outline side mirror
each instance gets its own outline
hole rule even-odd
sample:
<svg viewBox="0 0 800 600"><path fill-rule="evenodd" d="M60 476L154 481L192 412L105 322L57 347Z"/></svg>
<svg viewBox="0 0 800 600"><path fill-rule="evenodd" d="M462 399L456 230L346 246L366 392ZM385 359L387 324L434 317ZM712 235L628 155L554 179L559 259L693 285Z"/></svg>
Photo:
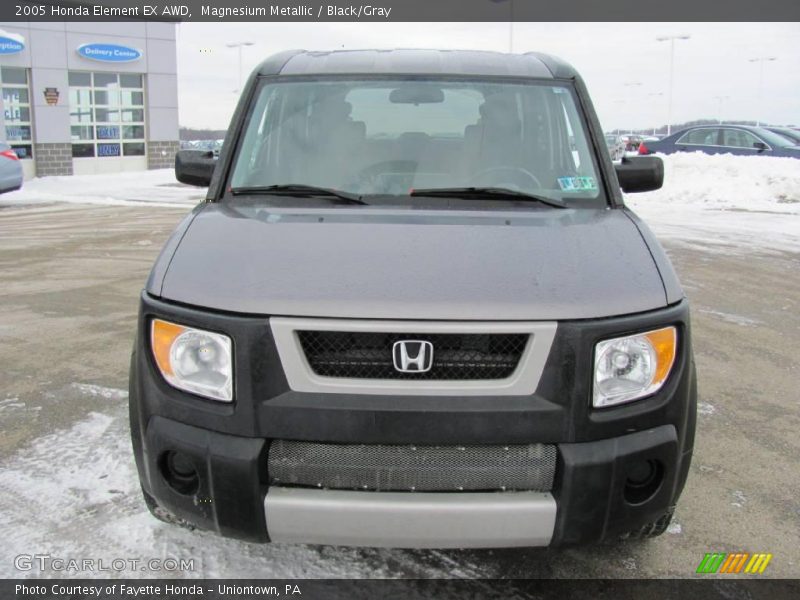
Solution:
<svg viewBox="0 0 800 600"><path fill-rule="evenodd" d="M623 157L620 163L614 166L616 171L620 186L624 192L629 193L652 191L663 187L664 167L661 158L652 156L638 156L636 157Z"/></svg>
<svg viewBox="0 0 800 600"><path fill-rule="evenodd" d="M175 163L175 174L176 178L179 182L202 187L206 187L210 184L216 162L212 151L184 150L176 152Z"/></svg>
<svg viewBox="0 0 800 600"><path fill-rule="evenodd" d="M753 147L757 149L759 153L764 151L768 149L768 145L763 142L758 141L753 143Z"/></svg>

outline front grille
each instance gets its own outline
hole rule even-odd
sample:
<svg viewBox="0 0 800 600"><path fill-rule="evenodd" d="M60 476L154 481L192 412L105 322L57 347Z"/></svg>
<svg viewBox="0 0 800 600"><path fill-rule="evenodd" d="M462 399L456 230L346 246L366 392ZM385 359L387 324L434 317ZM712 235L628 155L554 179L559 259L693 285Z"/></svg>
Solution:
<svg viewBox="0 0 800 600"><path fill-rule="evenodd" d="M508 378L515 371L528 340L528 334L432 334L322 331L297 331L299 339L307 360L314 373L323 377L370 379L446 380L494 380ZM401 372L395 369L392 349L395 342L404 340L419 340L431 342L433 346L433 363L429 371L423 373Z"/></svg>
<svg viewBox="0 0 800 600"><path fill-rule="evenodd" d="M313 487L350 490L443 492L466 491L490 491L505 490L548 491L552 489L556 460L556 446L550 444L438 446L339 444L274 440L271 444L268 456L268 470L271 483L275 485Z"/></svg>

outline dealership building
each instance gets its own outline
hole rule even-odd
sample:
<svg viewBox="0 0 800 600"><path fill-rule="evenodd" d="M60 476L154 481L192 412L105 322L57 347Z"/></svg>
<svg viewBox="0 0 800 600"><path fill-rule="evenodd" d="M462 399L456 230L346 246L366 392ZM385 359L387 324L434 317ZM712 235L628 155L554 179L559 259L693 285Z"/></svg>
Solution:
<svg viewBox="0 0 800 600"><path fill-rule="evenodd" d="M11 145L21 159L26 178L37 176L106 173L171 167L179 144L176 48L176 27L175 23L131 21L118 23L0 23L0 139Z"/></svg>

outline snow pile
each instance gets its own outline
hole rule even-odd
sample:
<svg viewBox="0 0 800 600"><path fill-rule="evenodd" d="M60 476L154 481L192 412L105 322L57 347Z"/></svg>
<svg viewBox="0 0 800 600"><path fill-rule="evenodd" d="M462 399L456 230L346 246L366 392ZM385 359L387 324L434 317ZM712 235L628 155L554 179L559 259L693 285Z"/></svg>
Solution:
<svg viewBox="0 0 800 600"><path fill-rule="evenodd" d="M757 156L707 155L698 152L661 156L665 166L664 186L658 191L626 195L626 203L648 223L658 237L703 250L734 251L798 251L800 247L800 160Z"/></svg>
<svg viewBox="0 0 800 600"><path fill-rule="evenodd" d="M665 168L664 186L661 190L636 196L651 202L663 202L700 205L706 208L800 213L800 159L757 156L708 155L697 152L661 155Z"/></svg>
<svg viewBox="0 0 800 600"><path fill-rule="evenodd" d="M153 205L163 207L188 207L200 202L205 196L205 189L185 185L177 182L172 168L156 170L97 175L62 176L35 178L24 182L22 190L0 195L0 204L23 204L57 202L110 205Z"/></svg>

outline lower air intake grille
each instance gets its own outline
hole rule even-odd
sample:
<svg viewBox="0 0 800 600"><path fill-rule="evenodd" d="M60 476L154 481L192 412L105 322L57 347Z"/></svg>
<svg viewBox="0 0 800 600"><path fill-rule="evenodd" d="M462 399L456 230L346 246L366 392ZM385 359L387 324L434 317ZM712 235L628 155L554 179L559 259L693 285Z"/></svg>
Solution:
<svg viewBox="0 0 800 600"><path fill-rule="evenodd" d="M511 376L518 364L528 339L528 334L434 334L316 331L298 331L299 340L307 360L314 373L320 376L339 378L428 380L490 380L503 379ZM426 372L400 372L395 368L393 354L393 343L404 340L422 340L432 343L433 361L430 370Z"/></svg>
<svg viewBox="0 0 800 600"><path fill-rule="evenodd" d="M274 440L269 449L268 468L271 485L319 487L331 489L383 491L424 491L435 492L511 490L548 491L552 488L556 460L556 446L547 444L438 446L335 444Z"/></svg>

